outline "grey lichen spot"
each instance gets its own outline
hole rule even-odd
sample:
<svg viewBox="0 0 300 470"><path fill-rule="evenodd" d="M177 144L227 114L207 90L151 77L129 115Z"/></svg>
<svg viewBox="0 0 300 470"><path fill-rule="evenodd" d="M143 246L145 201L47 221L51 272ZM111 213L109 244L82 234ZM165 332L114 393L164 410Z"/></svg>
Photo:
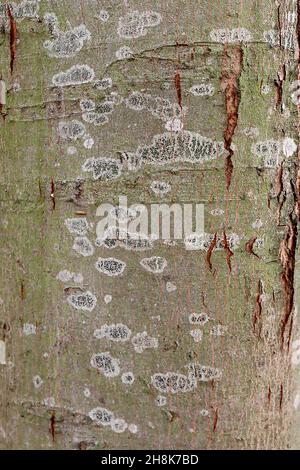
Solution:
<svg viewBox="0 0 300 470"><path fill-rule="evenodd" d="M65 139L74 140L76 141L84 136L86 132L85 125L81 122L77 120L73 120L69 121L61 121L59 124L58 128L58 132L61 138Z"/></svg>
<svg viewBox="0 0 300 470"><path fill-rule="evenodd" d="M78 64L73 66L69 69L64 72L60 72L54 75L52 79L53 85L63 87L65 86L78 85L91 82L95 76L94 70L89 66L85 64L81 65Z"/></svg>
<svg viewBox="0 0 300 470"><path fill-rule="evenodd" d="M134 347L134 350L138 353L143 353L144 350L151 348L157 348L158 346L158 342L157 338L152 337L148 336L147 332L145 330L144 332L136 334L132 339L131 341Z"/></svg>
<svg viewBox="0 0 300 470"><path fill-rule="evenodd" d="M84 42L90 40L91 36L89 31L84 24L78 26L68 30L64 32L59 29L59 25L57 17L54 13L46 13L44 16L44 20L54 40L48 40L44 42L44 47L48 50L48 54L50 57L61 58L73 57L82 49Z"/></svg>
<svg viewBox="0 0 300 470"><path fill-rule="evenodd" d="M214 238L214 234L205 233L199 234L200 233L195 234L195 233L186 237L184 242L186 250L195 250L208 251L209 248ZM235 233L227 233L226 237L229 248L233 250L237 249L240 244L240 237ZM216 243L216 250L224 249L224 235L218 235Z"/></svg>
<svg viewBox="0 0 300 470"><path fill-rule="evenodd" d="M111 341L118 342L125 342L129 340L131 336L131 330L125 325L121 323L116 323L118 324L103 325L100 329L96 329L94 332L94 337L98 339L100 339L105 338Z"/></svg>
<svg viewBox="0 0 300 470"><path fill-rule="evenodd" d="M156 401L157 406L161 407L166 405L167 401L167 398L166 397L162 395L158 395L156 398L155 403Z"/></svg>
<svg viewBox="0 0 300 470"><path fill-rule="evenodd" d="M81 110L85 112L88 111L93 111L95 108L95 102L93 100L84 98L80 100L80 106Z"/></svg>
<svg viewBox="0 0 300 470"><path fill-rule="evenodd" d="M108 158L102 157L104 158L96 158L98 159L91 158L85 161L85 162L82 166L82 170L85 172L92 172L93 179L98 180L98 179L103 180L112 180L118 178L121 174L122 168L122 164L118 161L112 158Z"/></svg>
<svg viewBox="0 0 300 470"><path fill-rule="evenodd" d="M174 394L182 392L182 393L191 391L195 389L197 385L195 378L192 376L187 376L183 374L172 372L168 372L164 374L162 373L158 373L154 374L151 378L151 383L159 392L164 393L170 393Z"/></svg>
<svg viewBox="0 0 300 470"><path fill-rule="evenodd" d="M170 164L183 162L192 163L202 163L211 161L222 155L224 148L223 142L217 142L193 132L183 131L180 133L166 133L154 136L152 143L149 146L139 147L135 154L131 153L124 154L124 159L127 159L129 169L134 170L138 170L144 165L151 165L160 166Z"/></svg>
<svg viewBox="0 0 300 470"><path fill-rule="evenodd" d="M94 247L93 245L87 237L76 237L74 240L73 248L76 252L85 257L93 255L94 251Z"/></svg>
<svg viewBox="0 0 300 470"><path fill-rule="evenodd" d="M210 34L211 40L218 43L229 44L243 43L248 42L252 40L252 35L250 31L244 28L238 28L230 29L226 28L224 29L219 29L211 31Z"/></svg>
<svg viewBox="0 0 300 470"><path fill-rule="evenodd" d="M33 377L33 383L35 388L40 388L43 384L44 383L42 379L39 375L37 375Z"/></svg>
<svg viewBox="0 0 300 470"><path fill-rule="evenodd" d="M7 2L0 5L0 20L6 20L7 16L7 6L9 6L12 14L15 20L19 22L26 18L34 19L38 19L38 15L40 4L40 0L23 0L18 4L14 2Z"/></svg>
<svg viewBox="0 0 300 470"><path fill-rule="evenodd" d="M134 374L131 372L124 372L121 377L122 383L124 383L126 385L132 385L135 379Z"/></svg>
<svg viewBox="0 0 300 470"><path fill-rule="evenodd" d="M220 380L222 376L222 371L216 368L210 367L211 366L206 366L196 363L192 363L188 365L189 375L202 382L206 382L214 380Z"/></svg>
<svg viewBox="0 0 300 470"><path fill-rule="evenodd" d="M148 94L136 91L131 93L125 101L126 106L131 109L137 111L142 111L144 110L149 112L155 117L165 122L169 122L175 119L179 119L182 117L182 113L186 111L185 107L183 110L177 103L172 103L167 99L160 97L154 97ZM178 131L182 129L180 125Z"/></svg>
<svg viewBox="0 0 300 470"><path fill-rule="evenodd" d="M167 194L171 190L171 186L168 182L161 180L156 180L151 183L150 188L157 196L162 197Z"/></svg>
<svg viewBox="0 0 300 470"><path fill-rule="evenodd" d="M116 418L111 424L111 430L117 433L123 433L128 427L128 425L124 419L120 418Z"/></svg>
<svg viewBox="0 0 300 470"><path fill-rule="evenodd" d="M126 267L126 263L118 259L114 258L98 258L98 259L95 265L96 269L100 272L108 276L112 277L116 277L122 275Z"/></svg>
<svg viewBox="0 0 300 470"><path fill-rule="evenodd" d="M73 234L81 235L85 235L88 229L88 222L86 218L71 218L65 220L65 224L69 231Z"/></svg>
<svg viewBox="0 0 300 470"><path fill-rule="evenodd" d="M23 335L26 336L32 335L36 335L36 325L31 323L25 323L23 326Z"/></svg>
<svg viewBox="0 0 300 470"><path fill-rule="evenodd" d="M114 413L102 407L98 407L93 409L88 414L91 419L96 422L97 425L108 426L110 426L112 422L114 419Z"/></svg>
<svg viewBox="0 0 300 470"><path fill-rule="evenodd" d="M127 14L123 17L119 18L119 22L117 32L119 36L127 39L136 38L141 36L145 36L149 27L153 27L159 25L162 19L161 15L159 13L152 11L148 11L140 12L135 10Z"/></svg>
<svg viewBox="0 0 300 470"><path fill-rule="evenodd" d="M141 266L146 270L152 273L157 274L162 273L167 266L167 260L164 258L158 256L154 256L149 258L145 258L140 261Z"/></svg>
<svg viewBox="0 0 300 470"><path fill-rule="evenodd" d="M213 336L217 336L217 337L225 335L228 329L227 326L224 326L220 324L216 324L218 325L213 326L211 330L210 329L210 334Z"/></svg>
<svg viewBox="0 0 300 470"><path fill-rule="evenodd" d="M100 247L104 247L109 249L113 249L119 247L123 248L129 251L140 251L140 252L149 250L153 248L153 241L147 235L139 233L134 233L126 231L123 231L116 227L110 227L104 234L103 238L98 238L96 241L96 245Z"/></svg>
<svg viewBox="0 0 300 470"><path fill-rule="evenodd" d="M106 77L100 80L95 81L94 86L97 89L102 91L112 87L112 80L110 77Z"/></svg>
<svg viewBox="0 0 300 470"><path fill-rule="evenodd" d="M93 355L90 362L92 367L95 368L101 372L105 377L109 377L110 378L118 376L120 373L119 361L117 359L113 358L109 352L100 352L102 353L97 353Z"/></svg>
<svg viewBox="0 0 300 470"><path fill-rule="evenodd" d="M194 329L190 331L190 334L196 343L201 342L203 337L203 333L201 329Z"/></svg>
<svg viewBox="0 0 300 470"><path fill-rule="evenodd" d="M253 154L261 158L265 167L273 168L278 166L282 162L284 157L288 158L292 156L297 150L297 146L294 140L290 137L286 137L281 141L272 140L261 141L256 143L252 145L251 150Z"/></svg>
<svg viewBox="0 0 300 470"><path fill-rule="evenodd" d="M97 300L96 296L89 291L88 291L81 293L77 293L69 295L67 298L68 303L74 308L78 310L88 311L92 311L95 307L97 302Z"/></svg>
<svg viewBox="0 0 300 470"><path fill-rule="evenodd" d="M213 85L204 83L200 83L202 84L193 85L189 90L189 92L195 96L211 96L213 95L215 90Z"/></svg>
<svg viewBox="0 0 300 470"><path fill-rule="evenodd" d="M274 30L270 30L268 31L264 31L263 35L264 41L268 43L270 46L271 47L279 46L280 44L280 35L279 31Z"/></svg>

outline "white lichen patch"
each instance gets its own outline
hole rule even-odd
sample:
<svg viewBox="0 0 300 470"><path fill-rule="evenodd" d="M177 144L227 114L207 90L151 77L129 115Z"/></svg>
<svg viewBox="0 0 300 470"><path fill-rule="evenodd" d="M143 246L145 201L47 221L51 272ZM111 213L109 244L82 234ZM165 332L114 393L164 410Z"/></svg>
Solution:
<svg viewBox="0 0 300 470"><path fill-rule="evenodd" d="M95 265L96 269L100 272L109 276L114 277L122 275L126 267L126 263L118 259L114 258L98 258L98 259Z"/></svg>
<svg viewBox="0 0 300 470"><path fill-rule="evenodd" d="M164 270L167 266L167 260L164 258L158 256L154 256L149 258L145 258L140 261L140 265L146 270L152 273L156 274L163 273Z"/></svg>
<svg viewBox="0 0 300 470"><path fill-rule="evenodd" d="M0 341L0 364L5 365L6 363L6 345L5 341L1 340Z"/></svg>
<svg viewBox="0 0 300 470"><path fill-rule="evenodd" d="M126 372L122 374L121 378L122 382L126 385L132 385L135 379L134 374L131 372Z"/></svg>
<svg viewBox="0 0 300 470"><path fill-rule="evenodd" d="M119 360L113 358L109 352L102 352L100 353L93 354L93 355L90 362L92 367L95 368L101 372L106 377L110 377L110 378L118 376L120 373Z"/></svg>
<svg viewBox="0 0 300 470"><path fill-rule="evenodd" d="M82 166L82 170L85 172L92 172L93 178L95 180L112 180L118 178L121 174L122 168L122 164L118 161L112 158L108 158L102 157L104 158L96 158L98 159L91 158L85 161L85 162Z"/></svg>
<svg viewBox="0 0 300 470"><path fill-rule="evenodd" d="M173 118L169 120L168 120L165 125L165 129L171 132L181 132L183 129L183 121L179 118Z"/></svg>
<svg viewBox="0 0 300 470"><path fill-rule="evenodd" d="M293 352L292 353L291 360L292 364L296 366L300 364L300 339L296 340L292 343L292 348Z"/></svg>
<svg viewBox="0 0 300 470"><path fill-rule="evenodd" d="M87 387L85 387L83 391L83 393L86 398L90 398L91 396L91 392L89 388Z"/></svg>
<svg viewBox="0 0 300 470"><path fill-rule="evenodd" d="M254 127L247 127L242 130L242 132L245 136L250 138L254 138L259 136L259 129Z"/></svg>
<svg viewBox="0 0 300 470"><path fill-rule="evenodd" d="M190 331L190 334L196 343L201 342L203 337L203 333L201 329L194 329Z"/></svg>
<svg viewBox="0 0 300 470"><path fill-rule="evenodd" d="M74 308L78 310L88 311L92 311L95 307L96 306L97 300L96 296L89 291L72 294L67 297L67 300L70 305Z"/></svg>
<svg viewBox="0 0 300 470"><path fill-rule="evenodd" d="M89 31L83 23L78 26L65 31L61 31L59 27L58 19L54 13L46 13L44 16L44 20L49 29L51 35L53 39L44 42L44 47L47 49L49 57L60 58L66 58L73 57L82 49L84 42L90 40L91 36Z"/></svg>
<svg viewBox="0 0 300 470"><path fill-rule="evenodd" d="M87 122L96 126L100 126L105 125L108 121L108 116L113 112L115 105L120 104L118 99L117 101L116 96L117 95L111 94L103 101L97 104L91 100L84 100L89 103L93 105L86 109L81 108L84 112L82 115L82 119ZM95 86L99 89L99 84Z"/></svg>
<svg viewBox="0 0 300 470"><path fill-rule="evenodd" d="M133 51L127 46L122 46L117 50L115 54L117 59L120 60L129 59L133 57Z"/></svg>
<svg viewBox="0 0 300 470"><path fill-rule="evenodd" d="M100 329L96 329L94 332L94 337L98 339L100 339L105 338L111 341L118 342L125 342L129 340L131 336L131 330L125 325L121 323L116 323L118 324L103 325Z"/></svg>
<svg viewBox="0 0 300 470"><path fill-rule="evenodd" d="M196 313L194 312L189 315L189 323L193 325L204 326L209 320L210 319L208 314L206 313Z"/></svg>
<svg viewBox="0 0 300 470"><path fill-rule="evenodd" d="M215 217L218 217L224 215L224 210L220 208L216 208L216 209L211 210L210 214Z"/></svg>
<svg viewBox="0 0 300 470"><path fill-rule="evenodd" d="M73 140L75 141L84 137L86 133L86 129L84 124L83 123L79 121L74 119L75 120L67 121L62 121L59 123L58 130L59 136L63 139Z"/></svg>
<svg viewBox="0 0 300 470"><path fill-rule="evenodd" d="M110 294L106 294L104 297L104 302L107 304L111 303L112 299L112 296Z"/></svg>
<svg viewBox="0 0 300 470"><path fill-rule="evenodd" d="M296 151L297 150L297 146L295 142L292 138L287 137L283 139L282 146L284 155L288 158L292 156Z"/></svg>
<svg viewBox="0 0 300 470"><path fill-rule="evenodd" d="M197 385L195 378L191 376L187 376L183 374L172 372L168 372L164 374L162 373L157 373L152 375L151 380L152 385L160 392L165 394L166 393L170 393L174 394L182 392L187 392L191 391L195 389Z"/></svg>
<svg viewBox="0 0 300 470"><path fill-rule="evenodd" d="M136 434L138 431L138 426L136 424L132 423L128 425L128 431L133 434Z"/></svg>
<svg viewBox="0 0 300 470"><path fill-rule="evenodd" d="M88 222L86 218L71 218L65 220L65 224L68 229L70 233L80 235L85 235L89 227Z"/></svg>
<svg viewBox="0 0 300 470"><path fill-rule="evenodd" d="M158 166L177 163L188 163L199 164L212 161L221 156L224 151L224 147L223 142L217 142L193 132L187 131L183 131L180 133L165 133L154 136L152 142L149 146L139 147L135 153L123 153L124 160L127 160L128 169L136 171L144 165L153 165Z"/></svg>
<svg viewBox="0 0 300 470"><path fill-rule="evenodd" d="M33 384L35 388L40 388L43 384L44 383L42 379L39 375L37 375L33 377Z"/></svg>
<svg viewBox="0 0 300 470"><path fill-rule="evenodd" d="M279 46L280 42L280 38L279 31L273 30L267 30L269 31L264 31L263 36L264 41L268 43L270 46L271 47Z"/></svg>
<svg viewBox="0 0 300 470"><path fill-rule="evenodd" d="M82 283L83 281L83 277L81 273L75 273L71 272L68 270L62 270L57 274L56 279L64 283L72 280L77 283Z"/></svg>
<svg viewBox="0 0 300 470"><path fill-rule="evenodd" d="M227 44L231 44L244 43L248 42L252 40L252 35L250 31L244 28L238 28L230 29L227 28L223 29L217 29L210 32L210 36L211 40L218 43Z"/></svg>
<svg viewBox="0 0 300 470"><path fill-rule="evenodd" d="M74 243L72 247L76 252L85 257L92 256L94 252L94 247L93 245L87 237L77 237L74 239Z"/></svg>
<svg viewBox="0 0 300 470"><path fill-rule="evenodd" d="M147 332L145 330L144 332L136 334L132 339L131 341L135 351L138 353L142 353L147 349L154 348L154 349L158 348L158 339L153 337L148 336Z"/></svg>
<svg viewBox="0 0 300 470"><path fill-rule="evenodd" d="M170 281L169 280L166 284L166 291L169 293L175 292L177 290L177 286L173 283Z"/></svg>
<svg viewBox="0 0 300 470"><path fill-rule="evenodd" d="M216 368L210 367L211 366L206 366L196 363L192 363L188 365L189 375L195 378L195 380L200 380L198 381L206 382L214 380L220 380L222 376L222 371Z"/></svg>
<svg viewBox="0 0 300 470"><path fill-rule="evenodd" d="M122 433L126 430L128 426L127 422L124 419L118 418L114 420L113 421L111 424L111 428L114 432L118 433Z"/></svg>
<svg viewBox="0 0 300 470"><path fill-rule="evenodd" d="M78 85L88 83L93 81L95 76L94 70L89 66L85 64L79 65L81 64L76 64L64 72L60 72L54 75L52 79L52 83L56 86L61 86L59 87Z"/></svg>
<svg viewBox="0 0 300 470"><path fill-rule="evenodd" d="M119 18L117 32L119 36L127 39L136 38L147 35L148 28L153 27L159 25L162 19L161 15L154 11L147 11L141 12L134 10L123 17Z"/></svg>
<svg viewBox="0 0 300 470"><path fill-rule="evenodd" d="M190 93L195 96L212 96L214 93L215 89L213 85L212 84L200 83L202 84L197 84L192 86L189 90Z"/></svg>
<svg viewBox="0 0 300 470"><path fill-rule="evenodd" d="M56 404L54 397L50 396L52 397L47 397L43 399L42 403L45 407L50 408L55 408Z"/></svg>
<svg viewBox="0 0 300 470"><path fill-rule="evenodd" d="M99 17L100 21L105 22L107 22L109 19L109 14L107 10L100 10L99 15Z"/></svg>
<svg viewBox="0 0 300 470"><path fill-rule="evenodd" d="M161 180L156 180L151 183L150 188L157 196L162 197L167 194L171 190L171 186L168 182Z"/></svg>
<svg viewBox="0 0 300 470"><path fill-rule="evenodd" d="M23 335L26 336L32 335L36 335L36 325L31 323L25 323L23 326Z"/></svg>

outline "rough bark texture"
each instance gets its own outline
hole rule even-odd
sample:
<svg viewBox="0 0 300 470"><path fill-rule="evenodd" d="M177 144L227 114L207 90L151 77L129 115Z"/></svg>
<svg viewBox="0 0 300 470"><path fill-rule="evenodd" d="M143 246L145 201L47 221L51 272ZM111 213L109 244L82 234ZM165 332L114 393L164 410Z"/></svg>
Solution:
<svg viewBox="0 0 300 470"><path fill-rule="evenodd" d="M1 295L0 442L1 449L239 449L299 448L299 345L295 304L299 304L297 239L299 207L298 110L292 99L298 74L300 8L296 0L167 1L27 0L0 4L1 199ZM139 252L118 247L113 250L95 246L92 256L83 256L72 248L78 234L69 232L64 220L85 217L89 224L87 238L95 244L96 210L100 203L118 204L118 195L127 195L129 203L203 203L205 207L205 232L210 235L197 251L188 251L180 241L174 247L157 241L151 251ZM188 391L175 390L170 380L165 394L154 386L153 374L172 372L187 376L190 363L210 367ZM186 144L196 147L199 135L223 143L224 151L210 159L200 148L194 161L185 161ZM93 336L96 329L116 323L126 324L133 334L126 343ZM106 351L119 361L120 373L108 378L93 366L92 355ZM127 264L122 276L109 277L94 268L97 258L115 257ZM121 173L107 180L88 159L111 158L122 165ZM79 310L70 304L71 296L88 291L98 298L94 310ZM139 261L152 255L166 258L168 265L162 274L154 274L142 268ZM131 339L145 330L159 345L137 353ZM132 157L139 147L151 147L154 161L148 165L150 150L139 168L132 170ZM105 408L128 424L107 417L106 427L90 411L98 407ZM149 188L154 180L168 181L172 189L161 197ZM192 312L208 314L200 327L189 323ZM135 378L131 386L121 380L122 374L131 370ZM65 283L56 277L63 269L83 276L64 277ZM190 331L201 328L203 339L196 343ZM165 133L164 148L152 138ZM67 75L56 75L70 70L74 72L69 83ZM81 100L96 102L96 115L92 104ZM174 161L165 159L174 152ZM81 83L74 85L75 74Z"/></svg>

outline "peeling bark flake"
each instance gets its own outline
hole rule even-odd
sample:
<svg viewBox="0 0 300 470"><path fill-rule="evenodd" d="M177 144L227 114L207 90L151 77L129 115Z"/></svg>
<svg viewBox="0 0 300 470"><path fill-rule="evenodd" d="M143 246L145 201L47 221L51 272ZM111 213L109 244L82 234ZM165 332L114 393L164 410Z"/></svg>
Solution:
<svg viewBox="0 0 300 470"><path fill-rule="evenodd" d="M290 214L289 220L286 226L286 232L284 240L282 240L280 247L280 258L283 269L281 275L284 297L284 307L281 322L280 339L281 337L281 348L284 349L285 335L286 328L290 320L292 321L294 302L294 281L295 261L297 237L297 223ZM289 347L292 330L290 327L287 344L287 348L289 349Z"/></svg>
<svg viewBox="0 0 300 470"><path fill-rule="evenodd" d="M259 257L253 250L253 247L257 239L257 237L252 237L245 245L245 251L251 256L253 256L257 258L258 259L260 259L260 255Z"/></svg>

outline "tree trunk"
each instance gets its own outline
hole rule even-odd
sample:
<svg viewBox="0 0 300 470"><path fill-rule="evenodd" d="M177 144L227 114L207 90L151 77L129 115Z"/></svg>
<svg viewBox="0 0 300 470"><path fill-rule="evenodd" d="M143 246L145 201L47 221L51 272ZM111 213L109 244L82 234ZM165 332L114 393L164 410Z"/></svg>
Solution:
<svg viewBox="0 0 300 470"><path fill-rule="evenodd" d="M167 1L27 0L0 4L1 33L0 56L1 166L1 295L0 390L0 448L5 449L252 449L299 448L299 374L300 350L295 307L299 302L297 245L299 212L298 125L298 74L300 5L296 0ZM152 204L204 204L204 234L188 240L146 240L145 246L131 234L108 249L108 240L99 242L96 232L101 204L119 205L119 196L126 196L129 204L144 204L149 211Z"/></svg>

